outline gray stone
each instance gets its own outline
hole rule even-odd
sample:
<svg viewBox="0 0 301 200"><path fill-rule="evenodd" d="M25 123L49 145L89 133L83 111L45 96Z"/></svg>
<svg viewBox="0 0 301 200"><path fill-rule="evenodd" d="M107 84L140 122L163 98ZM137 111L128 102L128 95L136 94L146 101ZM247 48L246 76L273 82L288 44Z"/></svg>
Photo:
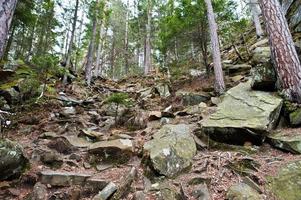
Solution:
<svg viewBox="0 0 301 200"><path fill-rule="evenodd" d="M31 194L31 198L29 199L34 200L43 200L48 199L47 187L39 182L37 183L36 183L33 190Z"/></svg>
<svg viewBox="0 0 301 200"><path fill-rule="evenodd" d="M136 200L146 200L146 197L144 193L142 192L144 191L138 191L136 192L135 193L133 199Z"/></svg>
<svg viewBox="0 0 301 200"><path fill-rule="evenodd" d="M17 178L22 174L26 167L28 163L28 161L23 154L23 151L21 146L17 143L13 142L9 140L0 140L0 180L10 179L13 178Z"/></svg>
<svg viewBox="0 0 301 200"><path fill-rule="evenodd" d="M57 166L58 167L62 165L63 164L63 160L61 156L57 153L53 151L44 151L41 156L41 161L46 164L53 166Z"/></svg>
<svg viewBox="0 0 301 200"><path fill-rule="evenodd" d="M169 89L169 85L167 84L161 83L163 84L159 84L155 86L156 91L158 92L161 97L166 98L170 96L171 96L170 90Z"/></svg>
<svg viewBox="0 0 301 200"><path fill-rule="evenodd" d="M100 191L101 190L105 188L108 183L108 181L106 181L106 180L93 177L89 178L86 181L85 187L91 188L91 189Z"/></svg>
<svg viewBox="0 0 301 200"><path fill-rule="evenodd" d="M74 107L64 107L62 111L62 114L67 117L69 117L76 114L76 111Z"/></svg>
<svg viewBox="0 0 301 200"><path fill-rule="evenodd" d="M301 194L300 190L301 186L301 161L299 160L297 161L291 162L281 167L278 172L276 176L270 177L268 177L269 187L270 189L279 200L300 200L301 198Z"/></svg>
<svg viewBox="0 0 301 200"><path fill-rule="evenodd" d="M211 96L206 93L202 92L196 93L196 92L178 91L176 92L176 96L182 99L182 102L184 106L191 106L200 104L202 102L206 102L210 100Z"/></svg>
<svg viewBox="0 0 301 200"><path fill-rule="evenodd" d="M252 75L252 80L251 85L252 89L256 90L271 91L275 90L276 86L277 78L275 70L271 61L271 52L269 47L267 48L263 47L259 47L255 49L253 53L252 64L254 66L251 71Z"/></svg>
<svg viewBox="0 0 301 200"><path fill-rule="evenodd" d="M209 200L211 199L210 196L208 188L206 184L201 184L194 187L195 188L193 192L192 193L193 197L198 200Z"/></svg>
<svg viewBox="0 0 301 200"><path fill-rule="evenodd" d="M223 102L218 105L217 111L201 122L203 132L208 135L214 140L232 144L243 144L247 141L251 142L254 144L262 142L262 138L277 125L278 120L282 106L282 99L276 96L271 93L251 90L249 81L245 83L242 83L226 92Z"/></svg>
<svg viewBox="0 0 301 200"><path fill-rule="evenodd" d="M182 199L181 196L174 186L173 186L169 184L165 183L166 184L160 184L159 188L159 192L158 199L161 200L180 200Z"/></svg>
<svg viewBox="0 0 301 200"><path fill-rule="evenodd" d="M263 200L263 197L255 190L246 184L242 183L238 183L238 184L231 186L228 191L226 197L229 200Z"/></svg>
<svg viewBox="0 0 301 200"><path fill-rule="evenodd" d="M45 184L49 184L53 186L65 186L80 185L84 185L87 179L91 177L91 175L89 174L84 174L73 172L68 172L50 171L42 171L41 174L41 183Z"/></svg>
<svg viewBox="0 0 301 200"><path fill-rule="evenodd" d="M239 64L235 65L231 64L226 64L225 63L224 68L228 73L228 74L233 75L244 73L246 73L250 71L252 67L251 65L247 64Z"/></svg>
<svg viewBox="0 0 301 200"><path fill-rule="evenodd" d="M109 199L109 197L113 195L114 191L115 193L117 189L117 186L112 182L110 182L107 186L94 197L93 200L105 200Z"/></svg>
<svg viewBox="0 0 301 200"><path fill-rule="evenodd" d="M196 152L196 145L194 140L192 136L191 137L192 131L190 125L180 124L178 125L166 125L161 128L158 132L153 135L154 139L148 142L144 146L144 150L149 153L151 162L155 170L161 174L170 177L174 176L186 169L191 165L192 159Z"/></svg>
<svg viewBox="0 0 301 200"><path fill-rule="evenodd" d="M269 140L273 146L277 147L277 148L285 150L295 154L301 154L301 133L297 131L292 132L286 133L281 132L275 133L268 136Z"/></svg>
<svg viewBox="0 0 301 200"><path fill-rule="evenodd" d="M128 161L133 153L134 147L134 145L132 141L128 139L116 139L118 140L114 140L97 142L89 146L89 152L95 154L96 154L102 158L103 160L121 163Z"/></svg>

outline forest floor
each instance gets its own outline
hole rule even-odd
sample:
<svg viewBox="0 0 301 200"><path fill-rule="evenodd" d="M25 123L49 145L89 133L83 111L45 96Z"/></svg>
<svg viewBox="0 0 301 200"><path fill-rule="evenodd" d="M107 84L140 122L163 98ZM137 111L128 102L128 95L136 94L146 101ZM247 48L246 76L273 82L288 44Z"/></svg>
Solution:
<svg viewBox="0 0 301 200"><path fill-rule="evenodd" d="M17 180L0 182L0 199L6 200L21 199L38 199L36 183L41 181L45 185L44 192L44 198L58 200L92 199L104 186L110 182L120 185L133 166L138 170L133 184L127 188L127 193L123 199L144 199L138 195L141 190L147 199L176 199L173 193L178 194L180 199L202 199L198 193L200 189L205 196L207 187L212 200L225 199L229 187L238 182L251 182L264 199L270 200L275 199L266 187L267 177L274 175L281 166L293 160L300 160L301 156L278 150L265 143L260 146L248 143L243 146L199 144L197 153L193 159L192 166L187 170L174 178L167 178L158 174L148 172L145 166L145 155L143 151L143 145L163 126L162 117L150 120L150 114L142 121L141 128L132 128L125 124L115 125L114 118L108 111L109 107L103 102L111 92L127 92L134 101L133 109L137 114L138 110L149 113L162 111L169 106L173 106L173 113L183 110L188 106L183 105L176 95L177 91L201 92L208 93L212 92L213 79L208 79L204 77L194 78L182 78L170 84L171 96L164 98L159 93L152 91L146 101L141 98L143 89L166 83L163 78L150 76L145 78L134 77L116 82L103 79L96 80L95 84L89 88L78 82L74 82L64 89L64 96L68 98L63 101L53 96L48 96L38 103L16 108L16 115L12 117L12 126L4 132L4 137L20 143L24 149L24 153L30 162L30 166L24 174ZM121 138L133 141L132 153L128 154L126 162L119 162L118 159L123 159L122 155L110 163L95 160L88 149L86 143L93 143L97 141L108 141ZM53 177L49 179L42 178L49 172L58 172L66 176L85 175L93 176L96 186L89 186L63 181L64 177L54 181ZM211 113L203 115L198 114L188 115L176 115L168 120L167 124L189 124L197 127L200 120ZM158 182L166 184L170 194L165 194ZM238 84L227 79L228 87ZM213 107L217 107L209 100L206 105ZM79 103L73 100L85 100ZM63 90L62 86L58 85L57 88ZM120 154L113 149L113 154ZM93 135L98 134L96 141Z"/></svg>

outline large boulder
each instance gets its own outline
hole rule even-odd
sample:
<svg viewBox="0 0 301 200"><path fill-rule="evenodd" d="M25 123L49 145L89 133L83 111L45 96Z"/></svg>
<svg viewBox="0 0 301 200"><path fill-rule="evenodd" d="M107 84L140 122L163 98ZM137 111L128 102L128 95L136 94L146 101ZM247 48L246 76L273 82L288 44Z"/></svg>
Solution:
<svg viewBox="0 0 301 200"><path fill-rule="evenodd" d="M23 154L22 147L18 144L9 140L0 140L0 180L3 180L12 178L16 178L20 176L26 167L28 163L28 161Z"/></svg>
<svg viewBox="0 0 301 200"><path fill-rule="evenodd" d="M257 47L253 52L253 57L251 61L253 67L251 71L252 77L252 84L251 82L252 89L259 90L268 91L272 91L276 88L276 84L277 78L275 70L271 61L271 51L269 47Z"/></svg>
<svg viewBox="0 0 301 200"><path fill-rule="evenodd" d="M192 136L192 128L188 125L182 124L177 125L166 125L161 128L158 132L154 134L153 139L144 145L144 149L150 156L150 160L153 167L157 172L168 177L172 177L176 175L189 167L191 164L193 156L196 154L196 145Z"/></svg>
<svg viewBox="0 0 301 200"><path fill-rule="evenodd" d="M249 73L250 69L251 71L252 66L248 64L235 64L237 65L229 64L224 64L224 67L223 67L226 72L230 75L245 74Z"/></svg>
<svg viewBox="0 0 301 200"><path fill-rule="evenodd" d="M268 184L271 190L277 198L277 199L282 200L300 200L301 198L301 191L300 193L301 184L300 179L301 181L301 160L297 161L291 162L281 167L278 172L276 176L270 177L268 179L269 184Z"/></svg>
<svg viewBox="0 0 301 200"><path fill-rule="evenodd" d="M266 134L276 126L282 106L282 99L268 92L256 91L252 90L250 86L250 81L245 83L242 83L226 92L223 102L218 105L217 111L201 122L203 132L208 135L214 140L232 144L243 144L248 141L256 144L261 143Z"/></svg>

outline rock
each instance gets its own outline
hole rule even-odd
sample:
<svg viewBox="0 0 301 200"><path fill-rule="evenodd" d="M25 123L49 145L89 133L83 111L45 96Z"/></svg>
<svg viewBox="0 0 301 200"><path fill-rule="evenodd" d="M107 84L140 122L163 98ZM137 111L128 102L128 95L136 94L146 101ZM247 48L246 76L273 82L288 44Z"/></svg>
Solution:
<svg viewBox="0 0 301 200"><path fill-rule="evenodd" d="M301 189L301 160L291 162L281 167L278 172L276 176L270 177L268 177L269 187L270 189L279 200L300 200L301 198L300 187Z"/></svg>
<svg viewBox="0 0 301 200"><path fill-rule="evenodd" d="M244 79L244 76L240 75L235 75L237 76L230 77L231 81L235 82L235 83L240 81Z"/></svg>
<svg viewBox="0 0 301 200"><path fill-rule="evenodd" d="M67 154L71 153L72 151L72 145L64 138L55 138L55 139L51 141L46 145L50 148L55 150L60 153Z"/></svg>
<svg viewBox="0 0 301 200"><path fill-rule="evenodd" d="M60 167L63 163L63 160L59 154L52 151L44 151L41 156L41 161L46 164L49 165L56 167Z"/></svg>
<svg viewBox="0 0 301 200"><path fill-rule="evenodd" d="M193 156L196 154L196 145L192 136L191 137L192 131L190 126L183 124L177 125L166 125L161 128L158 132L153 135L154 139L148 142L144 146L144 150L149 153L151 163L154 169L159 173L166 176L171 177L176 175L189 167L191 164Z"/></svg>
<svg viewBox="0 0 301 200"><path fill-rule="evenodd" d="M251 70L252 66L248 64L239 64L235 65L231 64L225 64L224 66L225 70L229 73L227 74L234 75L243 73L247 73Z"/></svg>
<svg viewBox="0 0 301 200"><path fill-rule="evenodd" d="M238 183L238 184L231 186L228 191L226 197L229 200L263 200L263 199L259 193L255 190L246 184L242 183Z"/></svg>
<svg viewBox="0 0 301 200"><path fill-rule="evenodd" d="M134 200L146 200L146 197L144 193L142 192L144 191L138 191L136 192L135 193L133 199Z"/></svg>
<svg viewBox="0 0 301 200"><path fill-rule="evenodd" d="M61 114L66 117L69 117L76 114L76 111L74 107L64 107L62 113Z"/></svg>
<svg viewBox="0 0 301 200"><path fill-rule="evenodd" d="M217 105L221 103L222 102L221 98L217 97L211 97L211 102L213 105Z"/></svg>
<svg viewBox="0 0 301 200"><path fill-rule="evenodd" d="M47 187L39 182L35 184L32 192L31 195L30 199L33 200L43 200L48 199Z"/></svg>
<svg viewBox="0 0 301 200"><path fill-rule="evenodd" d="M168 184L160 184L158 199L159 200L180 200L182 199L181 196L176 189L176 188Z"/></svg>
<svg viewBox="0 0 301 200"><path fill-rule="evenodd" d="M0 180L3 180L17 178L22 174L26 167L28 163L28 161L23 154L23 152L22 148L19 144L6 139L4 140L0 140Z"/></svg>
<svg viewBox="0 0 301 200"><path fill-rule="evenodd" d="M219 104L216 112L210 115L211 116L201 122L202 130L205 134L209 135L213 140L219 141L231 144L238 144L243 145L246 141L251 142L254 144L261 143L266 134L274 128L277 124L282 106L282 99L273 95L272 93L251 90L249 81L245 83L242 83L231 89L226 93L222 103Z"/></svg>
<svg viewBox="0 0 301 200"><path fill-rule="evenodd" d="M194 191L192 192L192 196L197 200L209 200L211 199L210 196L208 188L206 184L202 184L198 185L194 187Z"/></svg>
<svg viewBox="0 0 301 200"><path fill-rule="evenodd" d="M58 144L60 144L60 146L57 146L57 151L63 153L70 153L74 147L77 148L83 148L87 147L91 145L91 142L88 142L86 139L78 137L74 135L63 135L61 139Z"/></svg>
<svg viewBox="0 0 301 200"><path fill-rule="evenodd" d="M152 121L161 119L162 115L163 114L159 111L151 111L149 114L149 118L148 116L149 121Z"/></svg>
<svg viewBox="0 0 301 200"><path fill-rule="evenodd" d="M201 102L205 102L209 101L211 97L206 93L202 92L198 93L193 92L181 91L177 91L176 94L176 96L181 98L184 106L191 106L200 104Z"/></svg>
<svg viewBox="0 0 301 200"><path fill-rule="evenodd" d="M181 112L185 112L189 115L199 115L197 114L201 115L203 111L207 108L207 105L206 104L202 102L203 103L197 104L199 105L189 106L183 111Z"/></svg>
<svg viewBox="0 0 301 200"><path fill-rule="evenodd" d="M170 89L169 90L169 85L167 84L161 83L163 84L159 84L155 86L155 90L159 93L160 97L166 98L170 96L171 96Z"/></svg>
<svg viewBox="0 0 301 200"><path fill-rule="evenodd" d="M251 71L252 77L251 87L255 90L269 91L273 91L277 88L276 87L277 78L275 70L271 61L271 52L270 48L259 47L255 49L253 53L252 64L254 66Z"/></svg>
<svg viewBox="0 0 301 200"><path fill-rule="evenodd" d="M89 178L86 181L85 187L92 188L90 189L95 190L99 191L105 188L108 183L108 181L106 181L106 180L93 177Z"/></svg>
<svg viewBox="0 0 301 200"><path fill-rule="evenodd" d="M66 186L79 185L83 185L85 184L87 179L91 177L91 175L90 174L86 174L66 172L48 171L42 171L41 174L41 183L45 184L49 184L52 186Z"/></svg>
<svg viewBox="0 0 301 200"><path fill-rule="evenodd" d="M121 163L128 161L133 153L134 146L132 141L128 139L118 139L116 140L104 141L93 143L95 144L90 145L89 150L90 153L96 154L102 158L103 160L116 162Z"/></svg>
<svg viewBox="0 0 301 200"><path fill-rule="evenodd" d="M113 195L113 193L117 190L117 186L112 182L110 182L107 186L94 197L93 200L105 200L109 199L109 197Z"/></svg>
<svg viewBox="0 0 301 200"><path fill-rule="evenodd" d="M269 46L265 46L267 47L260 47L254 48L256 49L252 52L253 54L253 58L252 56L251 64L254 65L262 63L269 63L271 60L271 50Z"/></svg>
<svg viewBox="0 0 301 200"><path fill-rule="evenodd" d="M301 125L301 108L296 108L296 110L295 110L289 114L290 124L293 126L297 126Z"/></svg>
<svg viewBox="0 0 301 200"><path fill-rule="evenodd" d="M132 167L130 171L127 174L121 181L121 182L118 186L118 188L116 192L114 194L111 199L114 200L118 200L126 198L129 193L131 190L131 186L134 180L137 175L137 169L134 167Z"/></svg>
<svg viewBox="0 0 301 200"><path fill-rule="evenodd" d="M276 147L283 150L288 151L295 154L301 154L301 133L297 131L293 132L286 133L280 132L269 135L268 138L271 144Z"/></svg>
<svg viewBox="0 0 301 200"><path fill-rule="evenodd" d="M171 119L169 118L164 117L160 119L160 123L163 125L169 124L171 121Z"/></svg>

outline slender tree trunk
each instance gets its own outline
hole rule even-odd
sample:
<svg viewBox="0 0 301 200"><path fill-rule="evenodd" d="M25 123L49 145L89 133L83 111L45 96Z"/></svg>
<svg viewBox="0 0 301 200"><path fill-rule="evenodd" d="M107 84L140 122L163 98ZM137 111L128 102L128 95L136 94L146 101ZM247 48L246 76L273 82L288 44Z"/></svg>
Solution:
<svg viewBox="0 0 301 200"><path fill-rule="evenodd" d="M281 7L280 3L276 0L259 0L259 2L263 15L266 24L266 28L269 38L274 63L276 67L278 76L280 80L284 94L289 100L301 103L301 66L294 44L286 19Z"/></svg>
<svg viewBox="0 0 301 200"><path fill-rule="evenodd" d="M128 36L129 30L129 18L130 6L130 2L131 1L127 0L127 9L126 18L125 35L125 51L124 55L125 63L125 74L127 75L129 71L129 59L128 61L129 53L129 40Z"/></svg>
<svg viewBox="0 0 301 200"><path fill-rule="evenodd" d="M92 77L92 67L93 61L95 50L95 44L97 29L97 20L96 15L94 19L93 18L92 34L89 46L87 58L87 61L85 69L85 76L87 85L90 86ZM99 4L99 0L98 0L96 4L98 5Z"/></svg>
<svg viewBox="0 0 301 200"><path fill-rule="evenodd" d="M78 68L79 57L80 51L79 51L82 41L81 37L82 35L83 29L84 13L83 11L82 14L80 22L79 30L77 45L77 50L76 55L74 69L72 69L76 72Z"/></svg>
<svg viewBox="0 0 301 200"><path fill-rule="evenodd" d="M256 34L258 38L261 38L264 34L260 21L260 9L258 5L258 1L256 0L249 0L250 9L252 14L253 20L256 30Z"/></svg>
<svg viewBox="0 0 301 200"><path fill-rule="evenodd" d="M213 59L214 66L215 80L215 91L219 94L220 94L224 93L225 89L225 85L224 80L222 68L221 58L220 51L218 35L217 31L218 29L215 19L215 18L212 5L211 0L205 0L205 1L207 8L208 19L210 31L211 40Z"/></svg>
<svg viewBox="0 0 301 200"><path fill-rule="evenodd" d="M4 57L3 55L3 60L8 60L9 51L10 51L14 36L16 26L14 22L11 28L11 32L5 48Z"/></svg>
<svg viewBox="0 0 301 200"><path fill-rule="evenodd" d="M152 14L151 16L152 11L150 10L152 10L151 6L152 8L151 0L148 0L147 18L146 32L147 32L145 44L145 56L144 69L145 75L149 74L149 73L151 70L151 20Z"/></svg>
<svg viewBox="0 0 301 200"><path fill-rule="evenodd" d="M70 39L68 50L66 58L66 67L67 69L71 69L70 67L72 51L73 49L73 45L75 34L76 26L78 15L79 0L76 0L76 2L74 14L72 26L71 38ZM64 75L63 84L67 84L67 74Z"/></svg>
<svg viewBox="0 0 301 200"><path fill-rule="evenodd" d="M103 40L103 27L104 29L103 25L103 21L100 21L99 28L100 26L99 33L99 40L97 50L96 63L95 67L94 76L97 77L99 76L100 68L100 61L102 48Z"/></svg>
<svg viewBox="0 0 301 200"><path fill-rule="evenodd" d="M6 43L13 16L16 7L17 1L18 0L0 0L0 58L2 58L4 53Z"/></svg>

